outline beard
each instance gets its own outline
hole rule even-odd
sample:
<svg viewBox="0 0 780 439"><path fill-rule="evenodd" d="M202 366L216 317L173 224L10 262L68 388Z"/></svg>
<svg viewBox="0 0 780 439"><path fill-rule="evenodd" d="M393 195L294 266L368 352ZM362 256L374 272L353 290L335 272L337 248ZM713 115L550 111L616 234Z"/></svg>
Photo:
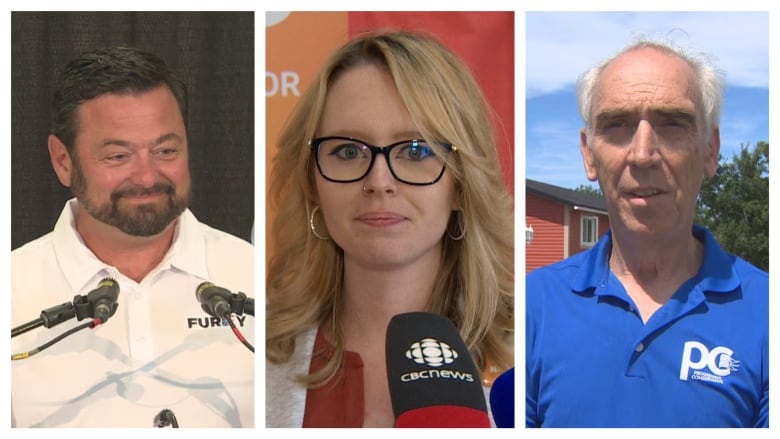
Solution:
<svg viewBox="0 0 780 439"><path fill-rule="evenodd" d="M78 200L81 207L91 216L101 222L115 227L128 235L143 237L154 236L164 231L188 206L190 195L189 191L181 196L176 196L176 186L169 181L159 182L148 188L132 185L125 185L111 192L108 203L95 203L86 196L88 182L77 160L73 160L73 171L71 189ZM162 204L154 203L142 204L124 208L120 206L120 201L123 197L132 196L154 195L161 194L165 195Z"/></svg>

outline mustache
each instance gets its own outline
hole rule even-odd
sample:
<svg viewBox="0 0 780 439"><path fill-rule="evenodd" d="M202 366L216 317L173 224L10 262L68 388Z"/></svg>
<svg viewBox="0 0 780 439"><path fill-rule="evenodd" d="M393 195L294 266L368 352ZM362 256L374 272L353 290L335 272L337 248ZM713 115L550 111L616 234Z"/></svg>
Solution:
<svg viewBox="0 0 780 439"><path fill-rule="evenodd" d="M166 182L159 182L150 187L134 186L124 187L116 190L111 193L111 199L115 201L122 197L129 196L140 196L158 194L162 194L173 195L175 192L175 186Z"/></svg>

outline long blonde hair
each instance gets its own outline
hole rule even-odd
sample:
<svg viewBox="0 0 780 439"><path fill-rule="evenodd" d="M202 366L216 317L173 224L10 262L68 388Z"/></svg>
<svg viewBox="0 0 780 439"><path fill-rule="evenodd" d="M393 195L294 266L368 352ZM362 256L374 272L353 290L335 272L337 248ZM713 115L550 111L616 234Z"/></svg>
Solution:
<svg viewBox="0 0 780 439"><path fill-rule="evenodd" d="M338 371L343 358L344 344L339 321L343 282L343 251L331 240L320 240L309 231L309 217L317 199L309 141L314 137L321 118L329 88L341 73L362 64L371 63L381 66L390 74L407 109L424 138L441 139L457 147L457 153L442 157L454 178L461 211L452 215L448 229L465 230L462 241L443 236L441 264L428 310L449 318L459 330L478 366L484 370L489 363L501 370L513 367L514 305L514 268L513 204L502 179L488 106L480 89L467 67L451 52L432 37L404 31L386 31L369 34L353 40L334 53L299 102L282 132L271 174L269 199L278 212L272 227L275 245L268 267L266 327L266 355L269 362L280 363L287 361L293 353L297 336L313 327L333 321L331 338L336 354L321 372L300 379L311 387L323 383Z"/></svg>

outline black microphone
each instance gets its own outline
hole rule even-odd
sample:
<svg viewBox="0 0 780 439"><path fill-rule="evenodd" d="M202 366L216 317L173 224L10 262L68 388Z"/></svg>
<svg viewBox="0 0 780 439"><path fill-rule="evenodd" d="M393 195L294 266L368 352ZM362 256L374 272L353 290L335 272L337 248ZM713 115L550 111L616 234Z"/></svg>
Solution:
<svg viewBox="0 0 780 439"><path fill-rule="evenodd" d="M254 299L247 297L243 292L233 293L226 289L216 286L209 282L203 282L196 288L196 298L205 312L216 317L226 317L231 313L239 315L245 313L254 317ZM227 314L219 314L227 312Z"/></svg>
<svg viewBox="0 0 780 439"><path fill-rule="evenodd" d="M159 428L163 428L169 426L173 428L179 428L178 422L174 413L172 410L166 408L162 410L154 417L153 422L153 426Z"/></svg>
<svg viewBox="0 0 780 439"><path fill-rule="evenodd" d="M491 427L479 372L463 340L452 322L442 316L430 313L414 312L394 316L388 326L386 340L386 352L387 374L396 427Z"/></svg>
<svg viewBox="0 0 780 439"><path fill-rule="evenodd" d="M492 415L496 425L499 428L514 428L514 408L515 404L514 393L514 367L507 370L494 380L489 397Z"/></svg>
<svg viewBox="0 0 780 439"><path fill-rule="evenodd" d="M86 298L77 295L74 299L74 305L76 309L76 316L78 320L88 317L100 319L101 323L105 323L116 311L118 307L119 284L113 278L107 277L98 283L98 287L87 294Z"/></svg>
<svg viewBox="0 0 780 439"><path fill-rule="evenodd" d="M245 294L240 292L235 294L224 288L218 287L209 282L203 282L197 288L195 294L198 301L201 305L202 310L212 316L221 318L227 321L236 336L250 351L254 352L254 348L243 336L233 322L231 318L231 313L240 315L245 311L254 317L254 300L248 298Z"/></svg>
<svg viewBox="0 0 780 439"><path fill-rule="evenodd" d="M85 296L76 295L72 302L68 302L45 309L40 314L40 318L12 329L12 338L40 326L50 328L75 317L80 321L87 317L98 318L102 324L116 312L118 305L117 300L119 292L119 285L113 278L107 277L100 281L97 287Z"/></svg>
<svg viewBox="0 0 780 439"><path fill-rule="evenodd" d="M209 282L203 282L196 288L196 298L201 305L202 310L212 316L223 318L228 318L232 310L230 303L232 295L230 291L224 288L218 287Z"/></svg>

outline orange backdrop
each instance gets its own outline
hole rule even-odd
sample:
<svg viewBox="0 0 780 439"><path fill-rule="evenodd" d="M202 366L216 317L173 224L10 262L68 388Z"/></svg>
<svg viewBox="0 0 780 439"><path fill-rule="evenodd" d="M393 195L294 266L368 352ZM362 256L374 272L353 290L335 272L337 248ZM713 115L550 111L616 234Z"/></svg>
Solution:
<svg viewBox="0 0 780 439"><path fill-rule="evenodd" d="M300 95L305 91L328 56L351 37L370 30L389 27L410 30L420 30L434 35L462 58L474 73L495 113L495 130L503 178L511 194L514 187L514 12L293 12L289 13L268 13L266 29L266 177L268 181L280 131ZM268 232L276 212L266 209L266 243L269 250L272 238Z"/></svg>

